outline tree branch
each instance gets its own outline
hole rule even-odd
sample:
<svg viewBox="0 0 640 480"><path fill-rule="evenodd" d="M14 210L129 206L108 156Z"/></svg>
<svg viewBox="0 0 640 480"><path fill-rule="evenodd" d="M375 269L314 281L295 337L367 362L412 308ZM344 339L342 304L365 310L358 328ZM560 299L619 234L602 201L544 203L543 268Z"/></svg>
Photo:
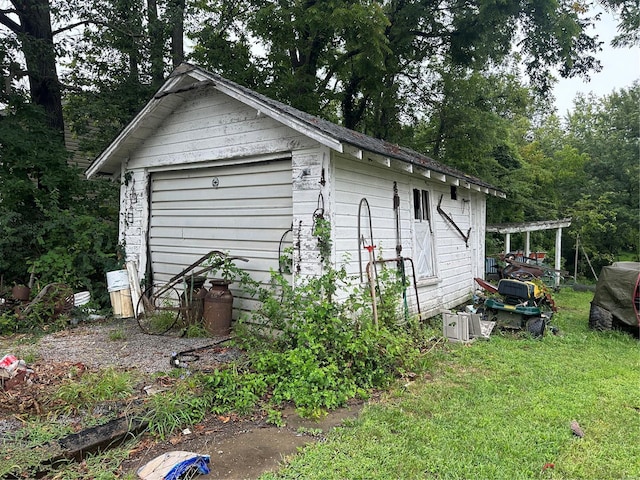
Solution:
<svg viewBox="0 0 640 480"><path fill-rule="evenodd" d="M8 28L15 33L24 33L23 26L17 23L7 16L7 13L15 13L15 10L0 10L0 23Z"/></svg>
<svg viewBox="0 0 640 480"><path fill-rule="evenodd" d="M72 29L79 26L84 25L98 23L90 20L82 20L84 21L79 21L75 23L67 25L56 30L52 32L53 36L57 35L61 33Z"/></svg>

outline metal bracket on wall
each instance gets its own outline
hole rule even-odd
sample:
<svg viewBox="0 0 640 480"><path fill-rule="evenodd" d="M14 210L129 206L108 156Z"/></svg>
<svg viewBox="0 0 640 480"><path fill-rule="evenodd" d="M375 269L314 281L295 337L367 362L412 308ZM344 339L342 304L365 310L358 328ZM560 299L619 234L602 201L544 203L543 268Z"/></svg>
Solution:
<svg viewBox="0 0 640 480"><path fill-rule="evenodd" d="M438 213L448 221L455 229L458 232L465 242L465 246L469 247L468 246L468 241L470 237L471 227L468 230L466 236L464 233L457 225L453 219L441 208L441 203L444 195L441 195L438 203L437 208Z"/></svg>

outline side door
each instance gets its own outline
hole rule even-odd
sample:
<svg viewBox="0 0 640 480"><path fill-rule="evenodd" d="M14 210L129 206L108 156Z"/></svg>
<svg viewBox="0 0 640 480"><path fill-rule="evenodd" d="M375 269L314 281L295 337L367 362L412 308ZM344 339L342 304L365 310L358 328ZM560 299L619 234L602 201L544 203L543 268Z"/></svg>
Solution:
<svg viewBox="0 0 640 480"><path fill-rule="evenodd" d="M418 280L423 280L437 276L434 259L434 237L431 206L430 191L418 188L413 188L413 220L414 242L416 254L416 259L415 264Z"/></svg>

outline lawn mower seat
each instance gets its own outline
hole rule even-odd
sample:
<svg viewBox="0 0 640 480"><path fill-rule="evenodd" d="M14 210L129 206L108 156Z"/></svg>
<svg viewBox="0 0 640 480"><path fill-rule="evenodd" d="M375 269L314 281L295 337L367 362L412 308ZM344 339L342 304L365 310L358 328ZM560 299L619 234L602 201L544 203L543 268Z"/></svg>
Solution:
<svg viewBox="0 0 640 480"><path fill-rule="evenodd" d="M533 282L522 281L511 279L501 279L498 283L498 293L503 296L506 304L514 305L521 304L530 301L535 301L543 296L542 290Z"/></svg>

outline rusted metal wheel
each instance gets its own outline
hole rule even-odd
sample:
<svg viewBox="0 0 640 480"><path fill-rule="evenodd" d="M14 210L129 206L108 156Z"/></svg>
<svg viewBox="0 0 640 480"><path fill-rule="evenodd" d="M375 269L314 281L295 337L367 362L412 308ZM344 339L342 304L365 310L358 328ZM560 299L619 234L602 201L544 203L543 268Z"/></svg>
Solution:
<svg viewBox="0 0 640 480"><path fill-rule="evenodd" d="M136 310L136 318L142 331L148 334L153 334L160 335L166 333L175 326L183 312L184 307L181 301L179 292L175 288L155 285L146 289L138 302Z"/></svg>

